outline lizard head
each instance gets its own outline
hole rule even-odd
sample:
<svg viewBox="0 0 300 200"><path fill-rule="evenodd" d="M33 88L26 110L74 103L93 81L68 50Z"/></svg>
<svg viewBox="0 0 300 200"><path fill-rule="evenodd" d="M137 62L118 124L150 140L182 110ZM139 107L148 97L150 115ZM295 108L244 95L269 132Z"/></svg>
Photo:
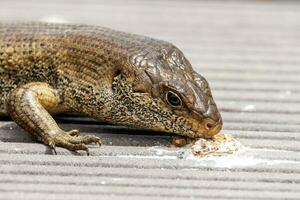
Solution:
<svg viewBox="0 0 300 200"><path fill-rule="evenodd" d="M132 54L135 56L130 57L128 66L130 73L123 73L122 78L118 77L114 80L114 87L122 97L117 106L125 105L123 114L125 119L123 124L160 131L169 132L194 138L203 137L209 138L218 133L222 127L222 118L213 99L208 83L206 79L193 70L192 66L180 50L172 45L167 45L169 46L157 49L144 49Z"/></svg>

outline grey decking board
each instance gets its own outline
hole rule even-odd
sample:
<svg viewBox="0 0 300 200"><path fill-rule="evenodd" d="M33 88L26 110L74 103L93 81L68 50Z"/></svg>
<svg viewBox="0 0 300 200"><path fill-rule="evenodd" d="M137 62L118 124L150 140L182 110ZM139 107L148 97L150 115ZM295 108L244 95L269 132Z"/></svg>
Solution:
<svg viewBox="0 0 300 200"><path fill-rule="evenodd" d="M51 185L51 187L41 184L40 187L40 192L43 191L43 193L54 193L52 192L61 193L69 193L71 192L75 194L92 194L96 195L107 194L114 194L119 196L121 195L125 196L138 195L142 197L145 196L152 196L157 197L162 196L172 198L180 197L184 197L188 198L192 192L195 198L200 197L208 197L208 194L212 194L210 195L217 198L239 197L240 198L246 195L253 198L260 199L265 196L274 197L277 199L286 198L296 198L299 193L295 192L288 191L284 192L280 191L251 191L235 190L231 190L229 194L227 190L220 190L216 191L212 189L194 190L170 189L160 188L156 188L146 187L148 188L130 187L125 188L123 187L105 187L105 184L103 187L93 186L86 187L68 186L61 187L60 185ZM19 188L18 184L0 184L2 189L3 190L16 189L20 191L34 192L36 185L32 184L26 184L25 188Z"/></svg>
<svg viewBox="0 0 300 200"><path fill-rule="evenodd" d="M61 156L51 157L44 155L46 148L39 144L26 144L20 145L12 143L12 147L17 146L18 149L12 148L12 151L1 151L2 163L2 170L14 169L12 167L33 165L38 171L38 166L43 167L48 166L53 168L58 167L62 170L66 167L85 167L99 169L111 166L122 168L157 169L177 169L203 171L210 171L210 166L217 166L214 170L221 171L227 170L233 172L240 172L244 171L255 172L276 172L289 174L298 172L299 164L299 155L298 151L283 151L263 149L249 149L235 157L208 159L203 159L202 162L194 162L191 158L190 152L186 149L173 148L171 149L165 149L157 147L145 147L108 146L102 147L101 151L97 148L92 148L91 151L92 158L82 158L79 156L72 157L69 152L65 150L60 150L59 154L63 154ZM249 164L237 163L238 162L247 161L249 157ZM2 144L2 149L8 146L7 144ZM67 155L70 155L70 160L65 160ZM15 158L11 157L11 153L15 153ZM162 151L166 152L162 155L158 153ZM128 161L137 159L134 163ZM159 165L155 165L156 161L160 163ZM288 154L285 159L284 154ZM231 165L234 167L226 167ZM28 155L21 155L25 153ZM228 163L221 163L223 162L230 162ZM148 161L144 163L148 158Z"/></svg>
<svg viewBox="0 0 300 200"><path fill-rule="evenodd" d="M206 189L212 185L216 185L216 188L228 189L232 189L239 190L237 189L250 190L255 190L262 191L260 190L277 191L298 191L297 184L284 183L278 184L274 182L257 182L253 188L249 188L247 182L239 181L235 181L209 180L196 180L192 181L186 180L176 180L168 181L170 180L160 179L159 181L151 179L145 180L142 183L141 180L137 178L131 178L127 183L125 179L120 179L112 180L108 177L92 177L83 180L79 177L73 176L64 177L62 180L60 176L52 176L50 177L38 175L33 175L29 181L27 175L12 175L2 174L2 180L0 180L1 183L24 183L22 184L31 183L39 183L51 185L56 184L76 185L81 186L98 185L98 186L106 184L111 187L116 186L121 186L127 187L131 186L146 187L151 187L158 188L156 187L167 188L175 188L186 189L190 188L197 189Z"/></svg>
<svg viewBox="0 0 300 200"><path fill-rule="evenodd" d="M135 164L128 164L135 159L120 159L121 163L118 163L112 159L105 158L102 166L100 162L91 164L82 163L82 165L78 165L68 162L68 165L64 165L63 161L60 166L58 162L43 163L37 164L37 161L33 167L28 161L28 164L18 164L20 165L7 164L2 166L1 174L9 174L35 176L62 176L60 178L77 176L83 179L89 179L89 177L105 177L113 179L116 178L128 179L129 182L131 178L146 180L156 180L158 181L162 179L170 181L176 180L195 181L200 180L207 181L240 181L251 184L255 184L256 182L260 182L294 184L299 185L299 173L297 173L299 166L295 166L294 170L286 169L280 165L260 169L254 167L246 169L247 168L236 168L229 170L225 168L217 168L212 172L209 168L201 166L190 168L187 166L184 168L177 166L174 168L171 167L171 161L166 165L159 168L155 167L153 158L148 160L152 162L152 165L140 163L145 161L147 159L141 159ZM257 177L253 177L253 173L256 173ZM181 162L182 166L187 164ZM175 162L176 164L180 164L180 162ZM261 163L259 166L263 166ZM210 188L213 190L216 188Z"/></svg>
<svg viewBox="0 0 300 200"><path fill-rule="evenodd" d="M272 115L271 115L267 113L260 113L258 116L255 112L249 113L251 112L245 113L237 113L223 112L223 117L227 122L244 123L250 123L269 124L276 124L281 125L279 124L287 125L285 124L295 125L299 125L300 123L300 119L299 115L292 115L289 113L282 114L278 114L272 113Z"/></svg>

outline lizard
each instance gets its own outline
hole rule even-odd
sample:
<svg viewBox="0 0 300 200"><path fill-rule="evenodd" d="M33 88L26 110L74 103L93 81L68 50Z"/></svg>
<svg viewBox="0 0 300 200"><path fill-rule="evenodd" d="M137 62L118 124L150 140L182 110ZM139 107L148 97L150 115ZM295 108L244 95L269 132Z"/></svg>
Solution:
<svg viewBox="0 0 300 200"><path fill-rule="evenodd" d="M0 115L9 116L22 128L43 143L47 145L56 153L55 148L59 146L72 151L82 150L88 152L87 145L92 143L101 144L100 138L94 135L80 135L77 129L66 131L60 128L53 117L54 114L66 112L77 112L101 121L113 124L157 131L167 132L189 138L210 138L219 133L222 127L222 118L214 100L207 80L193 69L191 64L180 50L172 43L140 35L118 31L100 26L35 22L0 22Z"/></svg>

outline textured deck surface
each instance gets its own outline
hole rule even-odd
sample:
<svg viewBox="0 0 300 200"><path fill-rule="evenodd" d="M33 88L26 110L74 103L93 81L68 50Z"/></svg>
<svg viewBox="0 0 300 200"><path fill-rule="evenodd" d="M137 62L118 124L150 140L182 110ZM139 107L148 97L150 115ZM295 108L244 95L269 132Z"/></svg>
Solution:
<svg viewBox="0 0 300 200"><path fill-rule="evenodd" d="M47 3L36 0L26 1L0 0L0 20L9 20L54 21L95 24L146 35L171 41L183 50L195 68L209 80L215 99L221 110L225 123L223 133L233 134L249 149L236 155L219 158L195 159L186 148L170 148L169 135L154 135L150 132L134 130L101 124L89 119L71 116L61 116L56 118L64 128L80 128L83 133L93 133L102 137L105 145L100 148L91 147L91 156L79 156L62 149L58 150L59 155L53 156L45 146L36 143L8 119L2 118L0 122L0 199L62 199L66 200L89 199L227 199L300 199L300 22L300 5L295 1L142 1L135 0L91 1L52 0Z"/></svg>

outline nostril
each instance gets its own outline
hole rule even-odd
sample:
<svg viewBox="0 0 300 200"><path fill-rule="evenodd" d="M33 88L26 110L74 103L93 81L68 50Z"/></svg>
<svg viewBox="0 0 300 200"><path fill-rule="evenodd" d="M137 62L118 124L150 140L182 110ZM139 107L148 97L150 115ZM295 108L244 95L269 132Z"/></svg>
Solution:
<svg viewBox="0 0 300 200"><path fill-rule="evenodd" d="M204 137L209 138L210 138L219 133L222 127L222 119L221 122L212 120L213 119L207 118L204 120L203 126L203 130L204 129L206 133L205 133Z"/></svg>

